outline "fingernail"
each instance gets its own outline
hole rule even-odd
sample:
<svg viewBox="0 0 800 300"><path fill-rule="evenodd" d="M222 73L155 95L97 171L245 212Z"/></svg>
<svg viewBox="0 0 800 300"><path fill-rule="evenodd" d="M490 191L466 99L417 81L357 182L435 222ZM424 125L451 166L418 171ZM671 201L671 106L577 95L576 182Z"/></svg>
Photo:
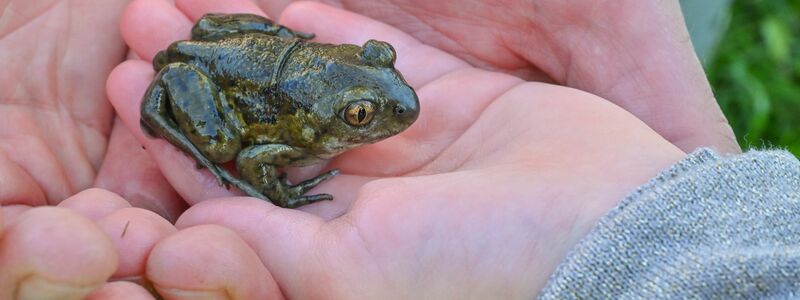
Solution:
<svg viewBox="0 0 800 300"><path fill-rule="evenodd" d="M90 292L99 287L101 283L88 285L81 285L67 284L56 282L37 276L31 276L20 283L15 299L40 299L44 300L55 299L84 299Z"/></svg>

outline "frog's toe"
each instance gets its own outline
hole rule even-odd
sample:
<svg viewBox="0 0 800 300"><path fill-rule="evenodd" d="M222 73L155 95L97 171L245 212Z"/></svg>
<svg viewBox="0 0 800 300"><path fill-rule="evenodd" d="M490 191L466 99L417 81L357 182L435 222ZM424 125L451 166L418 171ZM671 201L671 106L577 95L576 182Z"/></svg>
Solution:
<svg viewBox="0 0 800 300"><path fill-rule="evenodd" d="M332 200L334 196L327 194L305 195L304 194L319 184L339 174L339 169L334 169L307 180L299 183L295 185L291 185L284 175L277 178L283 186L283 191L278 200L273 202L282 207L289 208L294 208L319 201L328 200Z"/></svg>
<svg viewBox="0 0 800 300"><path fill-rule="evenodd" d="M332 169L309 180L306 182L311 181L316 182L315 185L332 178L340 173L339 169Z"/></svg>
<svg viewBox="0 0 800 300"><path fill-rule="evenodd" d="M307 195L296 197L290 198L285 204L284 208L295 208L309 204L321 201L328 201L333 200L333 196L329 194L316 194L314 195Z"/></svg>
<svg viewBox="0 0 800 300"><path fill-rule="evenodd" d="M334 169L319 175L311 179L299 183L296 185L288 187L292 194L299 196L305 194L309 190L321 183L325 181L330 179L340 173L338 169Z"/></svg>

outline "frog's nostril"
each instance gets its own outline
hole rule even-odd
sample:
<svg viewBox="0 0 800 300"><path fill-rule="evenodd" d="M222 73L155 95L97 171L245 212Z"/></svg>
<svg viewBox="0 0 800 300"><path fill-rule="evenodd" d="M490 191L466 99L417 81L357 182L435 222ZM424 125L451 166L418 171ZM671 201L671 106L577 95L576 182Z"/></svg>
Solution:
<svg viewBox="0 0 800 300"><path fill-rule="evenodd" d="M394 107L394 111L395 115L401 115L406 112L406 108L401 105L397 105Z"/></svg>

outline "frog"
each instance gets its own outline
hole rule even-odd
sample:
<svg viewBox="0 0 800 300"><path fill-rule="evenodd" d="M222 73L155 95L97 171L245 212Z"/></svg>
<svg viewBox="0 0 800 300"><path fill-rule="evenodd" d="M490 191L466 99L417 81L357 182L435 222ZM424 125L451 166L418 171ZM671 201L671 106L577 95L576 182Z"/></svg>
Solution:
<svg viewBox="0 0 800 300"><path fill-rule="evenodd" d="M193 26L189 40L175 41L152 58L156 74L145 92L140 109L140 126L150 137L164 139L194 159L198 167L208 169L220 186L234 186L247 195L269 201L280 207L293 208L334 198L329 194L305 195L309 190L339 174L339 169L333 169L298 183L287 180L285 169L322 163L350 149L380 141L404 131L418 119L420 106L417 94L395 67L397 53L390 43L370 39L362 45L321 43L313 41L314 34L296 31L259 15L210 13L201 17Z"/></svg>

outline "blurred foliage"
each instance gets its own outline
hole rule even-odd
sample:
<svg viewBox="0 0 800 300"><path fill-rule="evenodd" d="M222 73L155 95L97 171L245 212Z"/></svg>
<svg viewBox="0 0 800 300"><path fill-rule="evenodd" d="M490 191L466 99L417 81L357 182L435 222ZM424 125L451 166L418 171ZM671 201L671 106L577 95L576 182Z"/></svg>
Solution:
<svg viewBox="0 0 800 300"><path fill-rule="evenodd" d="M719 102L732 125L743 148L773 146L787 148L796 155L800 155L800 0L736 0L731 7L730 25L719 44L715 56L707 68L709 79Z"/></svg>

